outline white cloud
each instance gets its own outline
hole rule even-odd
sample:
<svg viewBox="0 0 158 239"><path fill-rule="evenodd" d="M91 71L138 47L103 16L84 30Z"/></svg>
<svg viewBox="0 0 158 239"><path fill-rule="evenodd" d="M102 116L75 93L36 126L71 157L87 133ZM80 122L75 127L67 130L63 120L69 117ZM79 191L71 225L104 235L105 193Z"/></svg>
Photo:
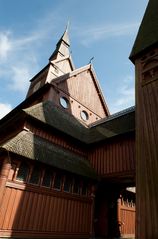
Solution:
<svg viewBox="0 0 158 239"><path fill-rule="evenodd" d="M7 58L8 54L11 49L12 48L11 43L9 39L9 32L0 32L0 61L5 61Z"/></svg>
<svg viewBox="0 0 158 239"><path fill-rule="evenodd" d="M115 93L115 99L113 99L112 106L110 110L113 113L117 112L124 109L134 105L135 103L135 93L134 84L134 80L132 76L127 76L123 81L121 86L119 86ZM117 100L116 98L117 96Z"/></svg>
<svg viewBox="0 0 158 239"><path fill-rule="evenodd" d="M8 113L12 110L12 106L10 104L4 103L0 103L0 120L2 118Z"/></svg>
<svg viewBox="0 0 158 239"><path fill-rule="evenodd" d="M21 92L25 92L28 86L29 82L29 81L36 72L38 69L37 54L32 47L32 44L36 41L38 37L40 38L41 36L37 34L36 36L26 37L17 38L13 36L13 32L12 34L10 30L8 35L8 33L1 33L0 31L0 78L3 78L3 82L5 80L9 88L10 89Z"/></svg>
<svg viewBox="0 0 158 239"><path fill-rule="evenodd" d="M27 35L15 36L16 32L11 31L10 29L2 32L0 30L0 79L3 79L3 84L7 84L8 88L19 92L23 94L28 88L29 81L39 70L39 62L38 58L40 54L39 48L41 45L45 45L45 41L51 36L54 31L56 25L50 24L58 18L57 13L51 13L52 14L47 14L43 19L41 23L38 19L35 25Z"/></svg>
<svg viewBox="0 0 158 239"><path fill-rule="evenodd" d="M12 74L13 72L11 82L9 85L9 86L12 90L26 92L26 91L28 88L29 80L31 77L32 76L30 66L22 66L24 67L17 66L13 66L12 69Z"/></svg>
<svg viewBox="0 0 158 239"><path fill-rule="evenodd" d="M122 23L118 24L114 24L108 25L107 24L96 26L88 26L85 28L81 30L78 28L76 28L77 33L81 38L81 43L85 45L88 45L93 42L102 40L107 38L112 37L128 36L135 33L137 30L139 26L139 23Z"/></svg>

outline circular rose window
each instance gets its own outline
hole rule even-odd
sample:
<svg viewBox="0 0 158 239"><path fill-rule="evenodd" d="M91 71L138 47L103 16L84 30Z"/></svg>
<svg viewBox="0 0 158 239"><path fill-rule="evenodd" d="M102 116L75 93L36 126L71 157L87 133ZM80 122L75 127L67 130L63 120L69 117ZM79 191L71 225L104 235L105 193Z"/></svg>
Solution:
<svg viewBox="0 0 158 239"><path fill-rule="evenodd" d="M65 97L60 97L60 103L62 107L66 109L67 108L69 107L69 102L67 98Z"/></svg>
<svg viewBox="0 0 158 239"><path fill-rule="evenodd" d="M87 112L85 111L81 111L81 118L85 121L87 121L89 117Z"/></svg>

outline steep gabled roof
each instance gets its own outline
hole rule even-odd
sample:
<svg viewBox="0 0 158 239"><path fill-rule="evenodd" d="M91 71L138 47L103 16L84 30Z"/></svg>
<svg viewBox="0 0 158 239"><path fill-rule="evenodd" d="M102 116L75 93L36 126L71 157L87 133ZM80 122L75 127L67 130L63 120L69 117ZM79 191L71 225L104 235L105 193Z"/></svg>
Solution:
<svg viewBox="0 0 158 239"><path fill-rule="evenodd" d="M135 41L132 51L130 55L130 59L134 62L136 56L145 50L156 44L158 44L158 0L149 0L149 2L145 13L141 24Z"/></svg>
<svg viewBox="0 0 158 239"><path fill-rule="evenodd" d="M66 74L56 78L57 79L53 79L52 83L58 83L58 84L72 77L80 74L85 71L89 70L91 72L95 86L101 102L104 109L106 113L106 115L110 115L110 113L107 105L105 100L98 80L94 69L92 65L93 64L90 64L86 65L82 67L72 71L72 72Z"/></svg>
<svg viewBox="0 0 158 239"><path fill-rule="evenodd" d="M11 152L32 160L35 160L40 162L45 163L54 167L60 169L86 177L96 179L96 174L94 170L92 168L88 160L87 159L82 157L62 148L55 145L53 143L46 140L42 138L24 130L18 134L14 137L5 143L0 147L1 150L5 149Z"/></svg>

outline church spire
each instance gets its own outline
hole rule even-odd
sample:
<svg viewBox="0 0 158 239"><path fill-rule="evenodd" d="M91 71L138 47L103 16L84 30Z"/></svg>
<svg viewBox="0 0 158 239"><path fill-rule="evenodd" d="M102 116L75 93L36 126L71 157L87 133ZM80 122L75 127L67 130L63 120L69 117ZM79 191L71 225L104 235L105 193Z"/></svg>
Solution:
<svg viewBox="0 0 158 239"><path fill-rule="evenodd" d="M147 49L148 49L152 46L158 43L158 16L157 12L158 8L158 0L149 0L149 2L144 16L140 27L134 44L132 51L130 55L130 59L134 62L135 58L142 52Z"/></svg>
<svg viewBox="0 0 158 239"><path fill-rule="evenodd" d="M62 58L70 55L69 49L70 45L70 42L68 32L69 22L66 27L65 31L60 39L56 45L56 48L52 55L50 56L49 61L57 60L58 59L62 59Z"/></svg>

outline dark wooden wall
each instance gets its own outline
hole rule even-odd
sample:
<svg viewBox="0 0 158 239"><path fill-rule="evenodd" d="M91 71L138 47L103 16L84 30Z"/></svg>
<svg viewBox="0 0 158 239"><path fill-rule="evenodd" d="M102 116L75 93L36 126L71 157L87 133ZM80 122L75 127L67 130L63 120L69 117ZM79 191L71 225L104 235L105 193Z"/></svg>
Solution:
<svg viewBox="0 0 158 239"><path fill-rule="evenodd" d="M93 166L96 170L98 174L104 176L113 175L121 173L121 174L130 172L128 173L134 174L135 168L135 138L134 134L129 134L131 135L122 136L106 141L103 142L93 147L91 147L88 157Z"/></svg>
<svg viewBox="0 0 158 239"><path fill-rule="evenodd" d="M58 145L63 148L75 153L81 156L86 157L88 153L84 145L80 143L77 143L77 141L75 141L63 135L59 132L55 131L55 130L43 129L40 124L37 124L37 122L27 121L25 123L25 127L29 129L32 133L45 139L54 144Z"/></svg>
<svg viewBox="0 0 158 239"><path fill-rule="evenodd" d="M76 101L80 103L86 107L93 112L100 116L101 118L106 116L105 111L102 104L100 100L100 97L93 79L93 76L91 75L90 70L86 70L77 75L70 78L65 81L61 82L58 87L62 90L67 92L68 94L76 99Z"/></svg>
<svg viewBox="0 0 158 239"><path fill-rule="evenodd" d="M40 184L36 185L32 185L25 182L19 181L12 175L16 175L15 168L8 168L8 180L6 174L5 181L5 188L3 191L3 196L1 200L0 209L0 237L13 237L46 238L88 238L92 231L93 203L93 196L87 194L84 196L78 194L78 195L72 193L55 190L52 188L45 188L40 186Z"/></svg>
<svg viewBox="0 0 158 239"><path fill-rule="evenodd" d="M152 49L146 54L142 55L142 57L136 60L135 64L136 66L136 154L137 158L136 162L137 190L137 218L136 223L137 229L137 233L136 237L140 239L158 238L158 188L157 184L158 170L158 48Z"/></svg>

